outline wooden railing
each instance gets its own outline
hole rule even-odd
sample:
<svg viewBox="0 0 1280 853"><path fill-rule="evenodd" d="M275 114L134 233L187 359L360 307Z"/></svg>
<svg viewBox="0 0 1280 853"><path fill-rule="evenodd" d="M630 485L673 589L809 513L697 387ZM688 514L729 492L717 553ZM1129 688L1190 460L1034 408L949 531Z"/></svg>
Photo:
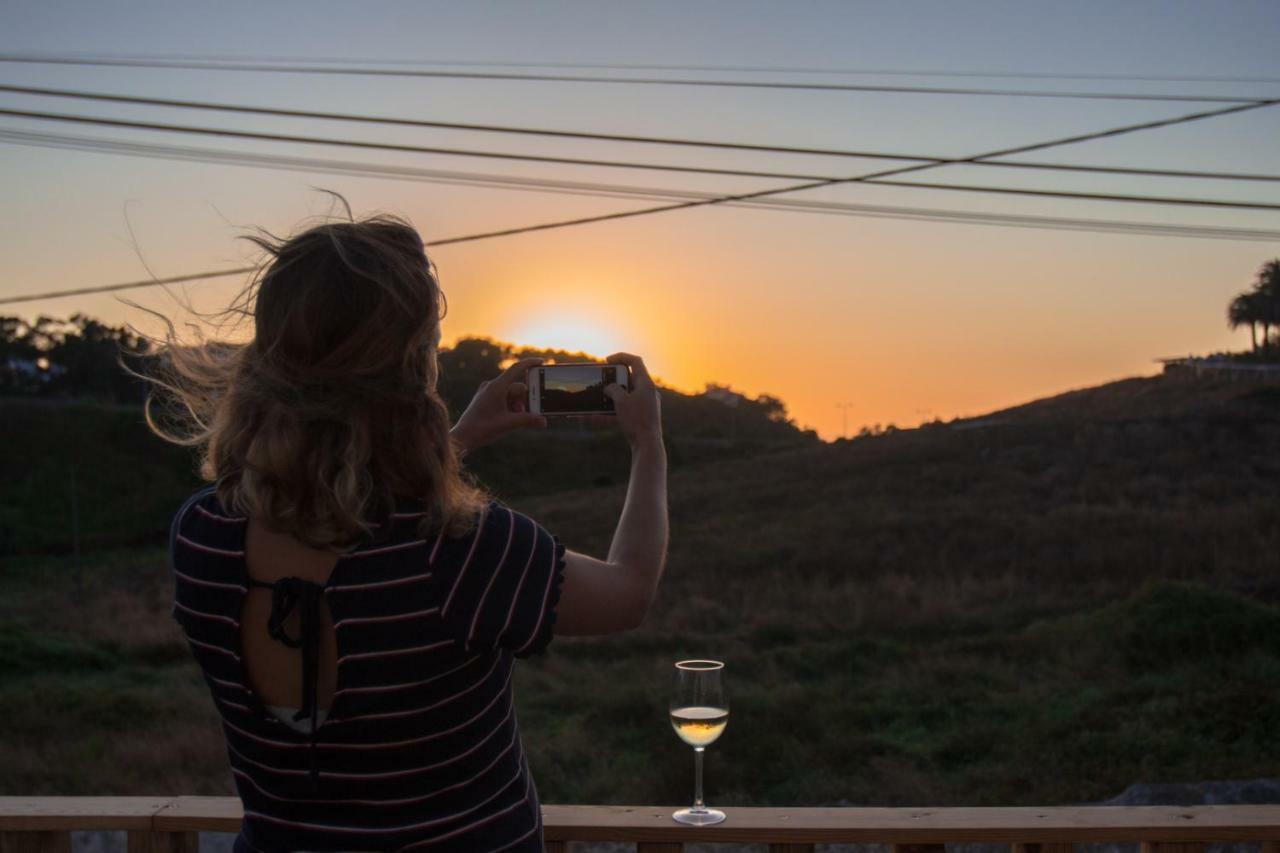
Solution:
<svg viewBox="0 0 1280 853"><path fill-rule="evenodd" d="M1013 853L1069 853L1076 842L1140 842L1144 853L1203 853L1206 842L1261 842L1263 853L1280 853L1280 806L960 808L725 808L729 818L718 826L695 828L674 823L669 807L579 806L544 806L545 836L550 853L571 850L570 842L607 841L637 843L638 853L678 853L686 841L769 843L771 853L812 853L815 843L884 843L892 846L892 853L941 853L944 842L1007 843ZM198 832L237 832L241 821L241 803L236 797L0 797L0 853L69 853L72 830L122 830L128 833L128 853L198 853Z"/></svg>

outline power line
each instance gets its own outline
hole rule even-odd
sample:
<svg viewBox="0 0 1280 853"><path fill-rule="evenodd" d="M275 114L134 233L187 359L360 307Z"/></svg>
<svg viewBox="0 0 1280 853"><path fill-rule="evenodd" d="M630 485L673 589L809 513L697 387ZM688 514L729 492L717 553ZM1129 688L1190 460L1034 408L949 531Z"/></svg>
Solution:
<svg viewBox="0 0 1280 853"><path fill-rule="evenodd" d="M818 180L824 176L767 171L684 166L626 161L536 155L355 140L275 133L256 132L213 127L203 127L32 111L0 109L0 115L103 126L280 142L329 145L379 151L473 157L571 165L665 171L728 176L794 180Z"/></svg>
<svg viewBox="0 0 1280 853"><path fill-rule="evenodd" d="M1161 102L1246 103L1261 99L1255 96L1159 94L905 86L838 83L700 79L652 77L620 77L537 73L493 72L381 68L324 65L241 62L201 62L186 60L168 60L58 57L0 53L0 63L42 64L51 65L277 73L502 81L724 88L906 94L917 94Z"/></svg>
<svg viewBox="0 0 1280 853"><path fill-rule="evenodd" d="M0 129L0 142L79 151L273 169L280 169L432 183L614 198L638 198L650 200L712 198L715 194L662 188L582 182L379 165L350 161L322 160L137 143ZM1179 225L1085 218L1052 217L925 208L776 199L763 199L752 202L730 203L726 206L809 213L966 224L1158 236L1257 241L1279 241L1280 231L1201 225Z"/></svg>
<svg viewBox="0 0 1280 853"><path fill-rule="evenodd" d="M440 246L553 229L713 205L745 201L828 186L838 183L852 183L930 169L944 164L918 164L839 180L820 181L767 190L683 202L655 207L498 230L427 242L426 246ZM1109 138L1136 132L1172 126L1272 106L1280 102L1279 98L1246 105L1239 105L1152 121L1128 125L1026 145L992 151L955 161L959 163L990 159ZM51 298L58 296L125 289L131 287L174 283L173 279L44 293L5 298L0 304ZM181 281L241 274L253 270L245 268L178 277Z"/></svg>
<svg viewBox="0 0 1280 853"><path fill-rule="evenodd" d="M925 170L948 164L918 164L841 179L817 181L785 187L717 197L712 199L683 202L656 207L499 230L440 241L436 245L443 245L621 219L724 203L749 200L846 183L857 183ZM1161 128L1268 107L1280 103L1280 99L1271 99L1246 105L1239 105L1134 124L1056 139L1045 142L996 150L950 162L963 163L991 159L1119 136L1141 131Z"/></svg>
<svg viewBox="0 0 1280 853"><path fill-rule="evenodd" d="M806 181L816 186L854 182L895 186L912 186L908 183L876 180L879 175L854 179L834 176L688 166L509 153L351 140L338 140L320 137L168 124L55 113L0 109L0 115L96 125L268 141L331 145L372 150L384 150L586 166ZM1051 198L1087 199L1101 201L1203 206L1242 209L1280 209L1280 205L1266 203L1162 196L1123 195L946 184L938 185L919 184L919 188L962 189L977 192L1013 193ZM907 171L953 164L969 165L975 163L970 157L941 160L933 160L902 168ZM1232 113L1276 102L1269 101L1224 108ZM896 169L882 174L902 174ZM1204 115L1224 114L1218 110ZM1022 148L1015 151L1032 150L1036 148ZM1151 126L1162 126L1158 121Z"/></svg>
<svg viewBox="0 0 1280 853"><path fill-rule="evenodd" d="M715 195L682 190L675 190L447 170L427 169L354 161L282 156L207 148L197 148L54 134L37 133L0 128L0 142L43 148L54 148L149 158L301 171L446 184L490 186L512 189L620 198L643 197L650 199L708 197Z"/></svg>
<svg viewBox="0 0 1280 853"><path fill-rule="evenodd" d="M1123 221L990 213L919 208L845 204L841 203L774 199L764 199L752 202L726 203L733 207L751 207L776 210L919 221L938 221L963 224L1168 237L1275 242L1280 238L1280 232L1272 230L1246 229L1197 225L1177 225Z"/></svg>
<svg viewBox="0 0 1280 853"><path fill-rule="evenodd" d="M854 209L840 211L847 215L909 220L934 219L973 224L988 224L1009 227L1040 227L1058 230L1099 231L1103 233L1130 233L1154 236L1170 236L1184 238L1213 238L1213 234L1204 228L1181 231L1175 226L1152 225L1132 228L1106 229L1096 227L1098 223L1091 221L1081 221L1082 227L1072 227L1072 220L1044 218L1044 225L1035 224L1036 217L1021 217L1016 221L995 221L994 217L955 212L955 218L936 216L934 211L923 211L918 215L906 208L882 208L878 210L862 211ZM0 298L0 305L13 304L79 295L97 294L136 288L203 280L249 274L257 271L257 267L243 267L165 278L144 280L100 286ZM1259 232L1251 236L1230 236L1221 239L1272 241L1280 239L1280 232ZM1152 231L1146 228L1167 228L1167 231ZM1114 223L1118 226L1138 225L1134 223ZM812 212L837 212L816 210Z"/></svg>
<svg viewBox="0 0 1280 853"><path fill-rule="evenodd" d="M345 64L394 66L399 65L518 68L566 68L612 70L695 71L733 73L809 73L833 75L901 76L975 78L1111 80L1151 82L1232 83L1280 83L1279 77L1235 76L1191 76L1148 74L1066 73L994 70L904 69L872 68L836 68L816 66L609 63L487 60L351 58L272 57L218 54L192 54L181 56L158 54L109 55L77 54L79 58L100 59L181 60L221 63ZM32 57L50 56L45 54L23 54Z"/></svg>
<svg viewBox="0 0 1280 853"><path fill-rule="evenodd" d="M1123 194L1065 191L1052 191L1023 188L903 181L868 180L862 183L877 185L926 189L1021 195L1103 201L1198 206L1206 206L1233 209L1280 210L1280 204L1264 202L1251 202L1213 199L1182 198Z"/></svg>
<svg viewBox="0 0 1280 853"><path fill-rule="evenodd" d="M1213 238L1213 233L1201 227L1183 230L1176 226L1144 225L1140 227L1107 229L1097 227L1098 223L1093 221L1079 221L1082 227L1073 227L1072 220L1045 218L1043 224L1036 224L1037 217L1019 217L1017 221L997 221L993 215L971 214L964 212L953 212L953 217L936 216L937 211L921 211L917 214L908 208L868 208L862 211L856 206L847 205L835 210L814 209L811 213L839 212L847 215L909 220L916 221L923 219L1017 227L1047 228L1057 230L1100 231L1104 233L1129 233L1153 236L1170 236L1184 238ZM243 267L164 278L153 279L0 298L0 305L14 304L79 295L98 294L136 288L171 284L250 274L257 271L258 267ZM1259 232L1251 236L1232 236L1219 239L1274 241L1280 238L1280 232ZM795 211L805 212L798 201L793 203ZM1118 226L1139 225L1135 223L1113 223ZM1156 228L1168 229L1163 231L1147 230ZM732 206L762 206L742 204ZM437 245L429 242L427 246Z"/></svg>
<svg viewBox="0 0 1280 853"><path fill-rule="evenodd" d="M1019 169L1064 171L1068 172L1201 179L1211 179L1270 182L1280 180L1280 175L1223 172L1219 171L1159 169L1127 166L1123 167L1091 166L1055 163L982 161L973 165Z"/></svg>
<svg viewBox="0 0 1280 853"><path fill-rule="evenodd" d="M660 137L510 126L281 108L106 93L0 84L0 91L25 95L188 109L385 125L588 140L771 153L812 155L832 157L942 163L949 159L938 156L718 141L672 137ZM1099 167L1068 164L984 161L973 165L1034 170L1051 170L1187 178L1257 181L1280 181L1280 175L1125 167ZM780 175L769 175L801 180L804 176Z"/></svg>
<svg viewBox="0 0 1280 853"><path fill-rule="evenodd" d="M0 304L12 304L67 296L103 293L135 288L170 284L247 274L255 271L257 267L245 267L240 268L184 275L158 279L153 279L99 286L87 287L36 294L28 294L0 299Z"/></svg>

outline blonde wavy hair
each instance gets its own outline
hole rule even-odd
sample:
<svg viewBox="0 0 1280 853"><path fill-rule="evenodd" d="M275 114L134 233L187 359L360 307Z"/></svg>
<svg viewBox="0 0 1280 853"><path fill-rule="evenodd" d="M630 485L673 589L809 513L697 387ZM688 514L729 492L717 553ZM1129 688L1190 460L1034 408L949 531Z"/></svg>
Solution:
<svg viewBox="0 0 1280 853"><path fill-rule="evenodd" d="M283 240L263 231L247 238L267 253L262 267L223 315L252 319L254 334L246 344L199 337L195 344L181 344L170 321L143 376L153 385L145 407L148 426L163 439L201 450L200 475L214 484L222 505L315 548L341 552L374 532L395 511L397 497L419 497L427 508L422 530L466 531L473 523L485 496L462 473L451 439L448 411L437 391L437 350L444 299L420 236L406 221L386 214L355 221L323 222Z"/></svg>

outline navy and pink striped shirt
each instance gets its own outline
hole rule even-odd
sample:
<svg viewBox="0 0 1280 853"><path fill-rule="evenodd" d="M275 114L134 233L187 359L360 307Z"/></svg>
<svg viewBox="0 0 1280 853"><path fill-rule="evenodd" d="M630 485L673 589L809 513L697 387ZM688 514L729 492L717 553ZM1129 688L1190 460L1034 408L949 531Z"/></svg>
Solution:
<svg viewBox="0 0 1280 853"><path fill-rule="evenodd" d="M325 585L287 578L273 594L273 624L305 598L325 600L332 616L337 646L337 685L327 717L310 734L291 727L265 707L248 682L242 660L239 621L250 581L245 562L246 518L232 515L209 488L189 498L173 521L170 548L175 587L173 614L188 640L222 718L231 769L245 812L237 847L271 853L296 850L541 851L540 807L518 731L511 682L514 658L540 653L550 642L564 566L564 545L534 521L496 502L488 504L471 534L459 537L420 535L421 504L404 500L375 540L341 556Z"/></svg>

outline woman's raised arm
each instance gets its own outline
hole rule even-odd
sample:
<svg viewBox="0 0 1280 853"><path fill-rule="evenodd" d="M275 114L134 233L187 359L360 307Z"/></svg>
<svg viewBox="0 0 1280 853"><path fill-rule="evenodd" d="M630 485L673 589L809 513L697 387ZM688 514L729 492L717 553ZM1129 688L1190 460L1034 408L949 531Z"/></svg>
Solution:
<svg viewBox="0 0 1280 853"><path fill-rule="evenodd" d="M626 500L605 561L572 551L566 551L565 573L554 633L561 635L607 634L639 627L653 601L665 564L668 539L668 520L666 478L666 455L662 439L659 395L641 358L627 354L614 354L607 361L627 365L632 375L631 391L612 384L604 390L614 400L618 424L631 445L632 463Z"/></svg>

